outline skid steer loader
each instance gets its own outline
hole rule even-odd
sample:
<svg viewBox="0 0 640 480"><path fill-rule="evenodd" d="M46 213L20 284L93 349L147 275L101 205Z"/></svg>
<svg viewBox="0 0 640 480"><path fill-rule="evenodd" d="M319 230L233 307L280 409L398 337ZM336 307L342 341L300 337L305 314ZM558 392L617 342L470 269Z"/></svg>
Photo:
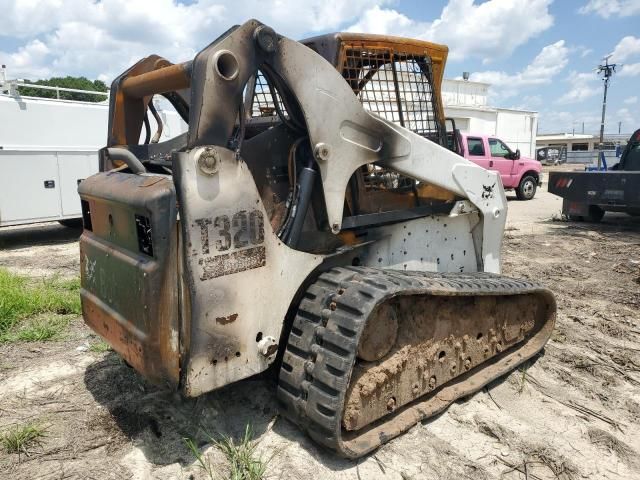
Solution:
<svg viewBox="0 0 640 480"><path fill-rule="evenodd" d="M507 206L499 176L474 165L446 147L453 143L447 131L439 92L448 48L421 41L375 35L333 34L298 42L290 40L254 19L225 33L186 63L174 64L154 55L140 61L113 81L107 146L100 151L101 172L79 184L85 229L80 240L84 321L145 377L193 397L266 370L278 367L277 395L284 414L319 443L347 457L359 457L531 358L544 347L554 325L556 308L553 294L536 283L500 276L500 251ZM169 101L188 125L187 132L161 144L150 138L150 114L161 123L151 100L156 94Z"/></svg>

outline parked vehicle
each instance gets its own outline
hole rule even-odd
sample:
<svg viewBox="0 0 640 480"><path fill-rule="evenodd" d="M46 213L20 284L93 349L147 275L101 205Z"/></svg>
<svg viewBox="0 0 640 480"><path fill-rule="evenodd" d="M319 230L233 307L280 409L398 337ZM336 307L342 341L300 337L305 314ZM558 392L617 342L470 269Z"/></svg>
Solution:
<svg viewBox="0 0 640 480"><path fill-rule="evenodd" d="M80 182L99 171L98 150L104 142L104 134L108 124L108 103L29 97L20 95L19 87L53 89L16 80L4 80L0 72L0 227L55 221L67 226L80 226L82 214L80 200L77 189ZM186 131L186 125L169 106L167 102L157 101L157 117L162 125L159 140L164 141ZM148 128L158 131L156 117L152 116ZM100 92L86 91L75 91L82 94L105 95ZM70 90L60 87L61 93Z"/></svg>
<svg viewBox="0 0 640 480"><path fill-rule="evenodd" d="M559 147L549 146L547 147L543 147L536 149L536 158L541 164L546 165L556 165L567 162L567 152L566 147Z"/></svg>
<svg viewBox="0 0 640 480"><path fill-rule="evenodd" d="M505 190L515 190L518 200L529 200L534 197L537 187L541 185L543 180L542 168L539 161L521 156L519 150L513 151L501 139L491 136L460 133L461 155L467 159L491 171L497 171L500 175Z"/></svg>
<svg viewBox="0 0 640 480"><path fill-rule="evenodd" d="M598 222L602 219L606 211L612 211L625 212L631 215L640 215L640 128L631 137L620 157L620 162L612 167L607 171L590 171L554 172L550 173L548 191L563 198L563 204L562 213L571 220Z"/></svg>

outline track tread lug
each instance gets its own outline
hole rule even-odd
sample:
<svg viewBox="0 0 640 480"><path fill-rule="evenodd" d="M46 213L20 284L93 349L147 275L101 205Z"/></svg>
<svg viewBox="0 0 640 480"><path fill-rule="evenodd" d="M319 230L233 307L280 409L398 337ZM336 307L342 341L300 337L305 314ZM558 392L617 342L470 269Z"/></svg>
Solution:
<svg viewBox="0 0 640 480"><path fill-rule="evenodd" d="M461 295L475 295L479 293L505 295L539 292L544 287L529 281L515 280L490 273L450 273L410 272L366 267L344 266L322 273L308 288L299 305L282 362L288 366L281 369L277 396L284 415L302 428L315 441L347 457L359 457L381 445L387 438L381 438L377 445L370 445L367 450L355 451L343 442L341 436L342 411L349 380L356 356L359 338L369 315L378 304L403 291L424 295ZM336 303L336 310L329 310L331 301Z"/></svg>

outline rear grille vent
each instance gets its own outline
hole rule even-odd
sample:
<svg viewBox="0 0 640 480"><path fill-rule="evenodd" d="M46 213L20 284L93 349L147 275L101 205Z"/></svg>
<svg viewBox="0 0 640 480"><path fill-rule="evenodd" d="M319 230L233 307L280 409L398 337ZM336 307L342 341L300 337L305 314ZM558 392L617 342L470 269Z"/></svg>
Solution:
<svg viewBox="0 0 640 480"><path fill-rule="evenodd" d="M152 231L150 219L148 217L136 214L135 219L138 242L139 250L142 253L152 257L153 255Z"/></svg>
<svg viewBox="0 0 640 480"><path fill-rule="evenodd" d="M92 231L92 225L90 207L89 202L85 200L81 200L81 208L82 212L83 226L85 230Z"/></svg>

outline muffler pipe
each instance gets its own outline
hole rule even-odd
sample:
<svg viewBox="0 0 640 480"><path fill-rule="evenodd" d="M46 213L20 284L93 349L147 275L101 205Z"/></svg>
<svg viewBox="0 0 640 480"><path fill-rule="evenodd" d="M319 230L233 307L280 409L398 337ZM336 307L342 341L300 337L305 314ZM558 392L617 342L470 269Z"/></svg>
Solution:
<svg viewBox="0 0 640 480"><path fill-rule="evenodd" d="M134 174L142 173L148 172L142 163L133 153L126 149L114 147L110 147L106 149L107 153L112 160L116 160L124 162L129 168Z"/></svg>

